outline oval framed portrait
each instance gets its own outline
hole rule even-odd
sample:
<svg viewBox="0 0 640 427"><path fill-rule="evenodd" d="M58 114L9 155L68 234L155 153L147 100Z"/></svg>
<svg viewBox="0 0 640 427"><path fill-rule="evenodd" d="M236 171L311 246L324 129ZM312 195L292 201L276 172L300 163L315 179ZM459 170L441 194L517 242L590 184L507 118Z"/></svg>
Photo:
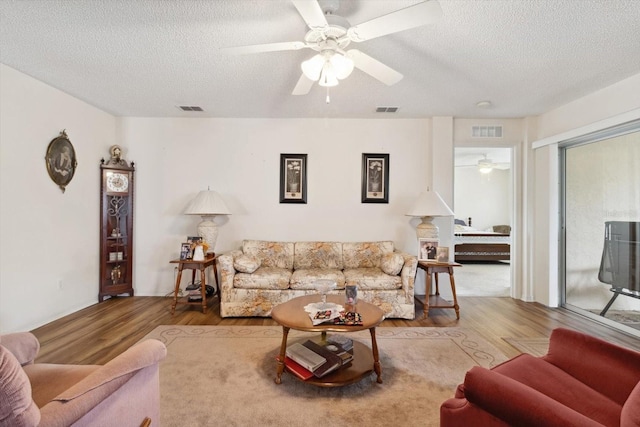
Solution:
<svg viewBox="0 0 640 427"><path fill-rule="evenodd" d="M65 188L70 182L74 176L77 165L76 153L64 129L58 137L54 138L49 144L47 150L45 158L48 173L53 182L59 186L64 194Z"/></svg>

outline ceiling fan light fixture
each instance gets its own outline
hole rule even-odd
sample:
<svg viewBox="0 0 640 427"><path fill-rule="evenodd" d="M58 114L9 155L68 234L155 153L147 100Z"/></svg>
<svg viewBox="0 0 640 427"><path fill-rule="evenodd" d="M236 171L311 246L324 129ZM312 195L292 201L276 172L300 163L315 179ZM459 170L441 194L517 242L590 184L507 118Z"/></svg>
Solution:
<svg viewBox="0 0 640 427"><path fill-rule="evenodd" d="M352 59L341 54L337 53L337 54L332 55L329 61L331 64L337 78L342 80L348 77L352 72L354 68L354 63Z"/></svg>
<svg viewBox="0 0 640 427"><path fill-rule="evenodd" d="M325 63L325 59L322 55L318 54L307 60L302 62L301 67L302 71L307 78L311 80L316 81L319 79Z"/></svg>
<svg viewBox="0 0 640 427"><path fill-rule="evenodd" d="M485 158L478 161L478 168L479 172L483 174L487 174L491 172L492 171L494 166L491 160L486 158Z"/></svg>
<svg viewBox="0 0 640 427"><path fill-rule="evenodd" d="M318 83L320 86L327 87L333 87L339 84L336 74L332 65L330 61L326 61L322 69Z"/></svg>

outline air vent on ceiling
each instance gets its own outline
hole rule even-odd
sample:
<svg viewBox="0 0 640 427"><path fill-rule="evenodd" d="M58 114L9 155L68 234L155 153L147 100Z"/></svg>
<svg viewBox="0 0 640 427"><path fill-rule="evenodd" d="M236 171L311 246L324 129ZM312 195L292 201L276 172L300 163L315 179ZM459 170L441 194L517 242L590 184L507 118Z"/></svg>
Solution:
<svg viewBox="0 0 640 427"><path fill-rule="evenodd" d="M377 107L376 110L377 113L395 113L397 112L399 107Z"/></svg>
<svg viewBox="0 0 640 427"><path fill-rule="evenodd" d="M179 106L177 107L183 111L193 111L200 112L204 111L201 107L197 106Z"/></svg>
<svg viewBox="0 0 640 427"><path fill-rule="evenodd" d="M472 126L472 137L477 138L502 138L503 132L503 126Z"/></svg>

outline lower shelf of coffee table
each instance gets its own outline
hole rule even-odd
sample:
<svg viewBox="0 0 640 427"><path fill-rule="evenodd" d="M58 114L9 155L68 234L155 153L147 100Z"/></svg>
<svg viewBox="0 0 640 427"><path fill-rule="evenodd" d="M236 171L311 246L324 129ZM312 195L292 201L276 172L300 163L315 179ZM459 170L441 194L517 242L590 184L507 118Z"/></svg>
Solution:
<svg viewBox="0 0 640 427"><path fill-rule="evenodd" d="M374 371L374 362L372 349L359 341L353 340L353 352L354 356L351 364L341 368L321 378L312 377L306 380L302 380L294 374L290 372L285 365L285 371L298 380L307 383L323 387L335 387L348 385L359 381L369 375Z"/></svg>

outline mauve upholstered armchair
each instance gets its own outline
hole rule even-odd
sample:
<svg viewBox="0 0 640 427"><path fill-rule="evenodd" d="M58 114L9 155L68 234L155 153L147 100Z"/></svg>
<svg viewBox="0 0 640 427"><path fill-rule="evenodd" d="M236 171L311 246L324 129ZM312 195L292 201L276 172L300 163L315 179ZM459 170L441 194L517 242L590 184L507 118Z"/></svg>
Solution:
<svg viewBox="0 0 640 427"><path fill-rule="evenodd" d="M459 386L454 397L441 404L441 427L466 426L572 427L609 426L640 427L640 353L611 344L603 340L563 328L552 331L548 353L541 357L522 354L489 370L477 366L467 372L464 383Z"/></svg>
<svg viewBox="0 0 640 427"><path fill-rule="evenodd" d="M0 336L0 426L22 427L33 426L124 426L159 425L159 362L166 357L166 347L158 340L146 340L135 345L103 366L97 365L72 365L33 363L41 346L33 334L25 332Z"/></svg>

